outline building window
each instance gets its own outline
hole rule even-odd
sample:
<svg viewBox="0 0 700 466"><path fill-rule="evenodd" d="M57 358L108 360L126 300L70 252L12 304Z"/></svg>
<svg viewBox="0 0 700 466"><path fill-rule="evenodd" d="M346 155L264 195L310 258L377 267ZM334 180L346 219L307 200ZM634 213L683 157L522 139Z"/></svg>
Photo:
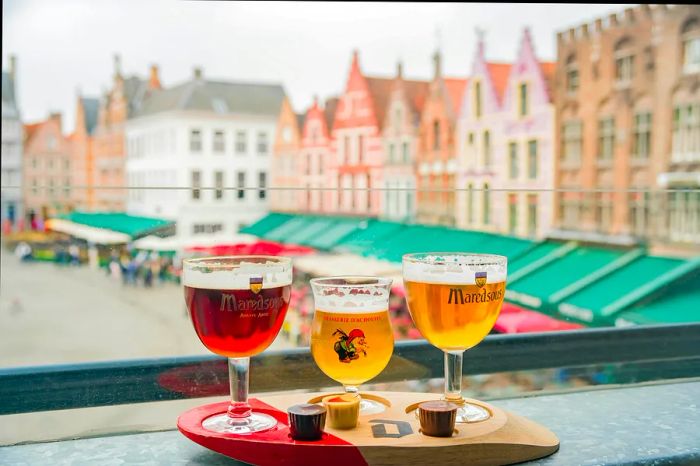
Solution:
<svg viewBox="0 0 700 466"><path fill-rule="evenodd" d="M241 130L242 131L236 131L235 138L235 153L241 155L245 155L247 151L247 136L246 132Z"/></svg>
<svg viewBox="0 0 700 466"><path fill-rule="evenodd" d="M47 162L47 166L49 169L53 169L54 163L53 158L48 158Z"/></svg>
<svg viewBox="0 0 700 466"><path fill-rule="evenodd" d="M221 153L225 152L224 131L220 130L214 131L213 144L213 152L217 153Z"/></svg>
<svg viewBox="0 0 700 466"><path fill-rule="evenodd" d="M266 132L258 132L257 137L257 149L258 155L268 155L268 136Z"/></svg>
<svg viewBox="0 0 700 466"><path fill-rule="evenodd" d="M350 161L350 138L349 136L345 136L344 138L343 136L343 149L339 162L340 166Z"/></svg>
<svg viewBox="0 0 700 466"><path fill-rule="evenodd" d="M468 135L468 145L471 146L474 144L474 133L472 132L471 131Z"/></svg>
<svg viewBox="0 0 700 466"><path fill-rule="evenodd" d="M35 157L34 156L31 160L32 169L33 168L37 168L37 158Z"/></svg>
<svg viewBox="0 0 700 466"><path fill-rule="evenodd" d="M510 234L515 234L517 230L517 194L510 194L508 202L508 230Z"/></svg>
<svg viewBox="0 0 700 466"><path fill-rule="evenodd" d="M49 179L49 190L48 188L49 197L53 198L54 196L54 181L53 179Z"/></svg>
<svg viewBox="0 0 700 466"><path fill-rule="evenodd" d="M46 146L48 150L55 150L57 143L55 136L51 135L49 135L46 140Z"/></svg>
<svg viewBox="0 0 700 466"><path fill-rule="evenodd" d="M358 141L357 139L358 146L357 151L358 155L357 162L359 165L363 164L364 154L364 139L363 135L358 135Z"/></svg>
<svg viewBox="0 0 700 466"><path fill-rule="evenodd" d="M409 147L409 143L407 142L403 142L402 145L402 159L404 164L408 164L410 162Z"/></svg>
<svg viewBox="0 0 700 466"><path fill-rule="evenodd" d="M683 69L684 73L689 74L700 72L700 22L696 19L691 19L682 27L683 53Z"/></svg>
<svg viewBox="0 0 700 466"><path fill-rule="evenodd" d="M282 130L282 140L285 142L291 142L292 136L292 128L288 126L285 126Z"/></svg>
<svg viewBox="0 0 700 466"><path fill-rule="evenodd" d="M614 56L615 64L615 79L617 87L627 87L631 84L634 74L634 56L631 51L631 41L628 39L623 39L616 44Z"/></svg>
<svg viewBox="0 0 700 466"><path fill-rule="evenodd" d="M509 142L509 175L510 179L517 179L519 175L518 154L518 148L516 142Z"/></svg>
<svg viewBox="0 0 700 466"><path fill-rule="evenodd" d="M201 186L201 171L191 171L191 188L192 186L191 196L192 200L199 200L201 196L201 190L199 189Z"/></svg>
<svg viewBox="0 0 700 466"><path fill-rule="evenodd" d="M700 193L696 192L691 192L692 186L679 187L679 189L686 189L689 191L681 192L672 192L668 193L669 201L669 227L670 239L674 241L687 242L697 244L700 239L700 205Z"/></svg>
<svg viewBox="0 0 700 466"><path fill-rule="evenodd" d="M529 194L527 198L528 200L527 228L527 233L529 237L535 237L537 233L537 195L533 194Z"/></svg>
<svg viewBox="0 0 700 466"><path fill-rule="evenodd" d="M572 54L567 60L565 68L565 80L566 92L570 94L576 93L579 87L579 72L578 67L575 61L575 58Z"/></svg>
<svg viewBox="0 0 700 466"><path fill-rule="evenodd" d="M483 203L482 207L483 209L482 213L483 219L483 224L488 225L490 222L490 193L488 184L484 184L483 191Z"/></svg>
<svg viewBox="0 0 700 466"><path fill-rule="evenodd" d="M31 182L32 188L32 193L33 195L37 195L38 191L37 187L37 183L36 179L32 179L32 184Z"/></svg>
<svg viewBox="0 0 700 466"><path fill-rule="evenodd" d="M487 129L483 134L483 152L484 168L489 168L491 164L491 148L490 133Z"/></svg>
<svg viewBox="0 0 700 466"><path fill-rule="evenodd" d="M439 150L441 145L440 136L440 124L439 120L434 120L433 125L433 150Z"/></svg>
<svg viewBox="0 0 700 466"><path fill-rule="evenodd" d="M519 86L519 93L518 91L519 99L519 116L523 117L528 115L529 111L528 90L528 85L525 83L521 83Z"/></svg>
<svg viewBox="0 0 700 466"><path fill-rule="evenodd" d="M192 129L190 133L190 152L201 152L202 148L202 137L201 130L196 130Z"/></svg>
<svg viewBox="0 0 700 466"><path fill-rule="evenodd" d="M246 176L245 172L241 171L238 171L236 176L237 178L237 199L241 199L241 200L245 198L245 190Z"/></svg>
<svg viewBox="0 0 700 466"><path fill-rule="evenodd" d="M630 194L629 204L630 208L629 215L633 233L640 238L648 235L649 231L648 231L650 215L650 192L634 192Z"/></svg>
<svg viewBox="0 0 700 466"><path fill-rule="evenodd" d="M473 221L473 213L474 209L473 202L473 186L471 183L468 185L467 198L467 223L472 225Z"/></svg>
<svg viewBox="0 0 700 466"><path fill-rule="evenodd" d="M651 142L652 120L651 113L647 112L642 113L637 113L634 118L633 141L633 149L632 153L634 158L641 159L646 159L649 157L651 150Z"/></svg>
<svg viewBox="0 0 700 466"><path fill-rule="evenodd" d="M563 162L573 164L579 164L581 159L582 139L582 125L580 121L571 121L563 124L562 135L562 158Z"/></svg>
<svg viewBox="0 0 700 466"><path fill-rule="evenodd" d="M193 235L204 234L211 234L223 231L223 224L219 223L209 224L201 224L193 224Z"/></svg>
<svg viewBox="0 0 700 466"><path fill-rule="evenodd" d="M482 102L481 87L481 83L477 81L474 86L474 113L476 118L480 118L482 115Z"/></svg>
<svg viewBox="0 0 700 466"><path fill-rule="evenodd" d="M700 160L700 104L681 104L674 107L673 120L672 153L671 157L673 162L684 162Z"/></svg>
<svg viewBox="0 0 700 466"><path fill-rule="evenodd" d="M393 164L395 161L395 146L393 143L389 143L389 156L388 158L389 164Z"/></svg>
<svg viewBox="0 0 700 466"><path fill-rule="evenodd" d="M259 172L258 175L258 199L262 200L266 199L266 192L267 176L266 172Z"/></svg>
<svg viewBox="0 0 700 466"><path fill-rule="evenodd" d="M610 200L607 196L608 193L598 193L595 211L595 219L597 230L602 233L605 233L609 231L612 223L612 204Z"/></svg>
<svg viewBox="0 0 700 466"><path fill-rule="evenodd" d="M63 166L64 164L64 169L66 170L70 169L70 160L66 158L64 161Z"/></svg>
<svg viewBox="0 0 700 466"><path fill-rule="evenodd" d="M529 179L536 179L538 175L538 144L537 140L529 140L528 143L528 175Z"/></svg>
<svg viewBox="0 0 700 466"><path fill-rule="evenodd" d="M615 118L609 117L598 120L598 160L612 160L614 151L615 134L614 119Z"/></svg>
<svg viewBox="0 0 700 466"><path fill-rule="evenodd" d="M215 185L214 197L217 201L223 198L224 173L221 171L217 171L214 173Z"/></svg>

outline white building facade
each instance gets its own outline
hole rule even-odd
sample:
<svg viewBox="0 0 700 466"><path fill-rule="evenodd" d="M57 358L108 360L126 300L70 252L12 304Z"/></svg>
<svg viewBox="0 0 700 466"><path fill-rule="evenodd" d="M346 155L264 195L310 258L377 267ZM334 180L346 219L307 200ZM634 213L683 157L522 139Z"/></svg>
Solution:
<svg viewBox="0 0 700 466"><path fill-rule="evenodd" d="M23 127L16 97L16 57L10 56L9 71L2 71L2 118L1 183L2 189L1 196L0 216L3 228L9 224L12 228L16 228L23 217L22 198L22 170Z"/></svg>
<svg viewBox="0 0 700 466"><path fill-rule="evenodd" d="M145 102L135 118L129 120L126 127L127 155L127 182L131 188L127 202L127 210L129 214L160 217L176 221L177 237L184 242L196 243L198 239L230 240L239 230L267 213L269 205L269 174L277 119L284 92L281 86L205 81L200 74L191 81L179 86L157 92ZM137 189L155 187L164 189Z"/></svg>

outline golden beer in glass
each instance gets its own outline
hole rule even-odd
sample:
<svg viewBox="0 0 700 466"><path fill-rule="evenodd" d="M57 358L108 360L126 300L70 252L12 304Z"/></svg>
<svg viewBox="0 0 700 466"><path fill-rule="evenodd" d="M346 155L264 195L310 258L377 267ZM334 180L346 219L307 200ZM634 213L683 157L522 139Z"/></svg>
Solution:
<svg viewBox="0 0 700 466"><path fill-rule="evenodd" d="M478 406L465 403L461 393L462 363L463 352L479 343L492 329L500 311L504 297L507 271L507 258L498 255L459 253L420 253L404 255L403 260L403 272L404 284L409 311L416 326L426 340L445 352L445 399L461 406L457 414L457 422L475 422L487 419L491 416L486 410Z"/></svg>
<svg viewBox="0 0 700 466"><path fill-rule="evenodd" d="M327 375L343 385L347 393L359 395L358 386L376 377L387 365L393 352L394 340L388 313L388 303L391 279L370 277L332 277L311 280L315 304L315 310L311 335L311 353L318 367ZM378 402L362 398L360 406L360 414L370 414L384 411L384 406Z"/></svg>

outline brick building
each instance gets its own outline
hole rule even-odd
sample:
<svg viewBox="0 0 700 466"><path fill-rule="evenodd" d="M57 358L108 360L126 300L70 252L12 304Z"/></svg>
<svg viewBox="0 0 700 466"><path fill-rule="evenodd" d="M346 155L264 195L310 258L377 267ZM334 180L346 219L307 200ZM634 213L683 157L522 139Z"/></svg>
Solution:
<svg viewBox="0 0 700 466"><path fill-rule="evenodd" d="M285 191L274 189L270 191L270 209L274 211L299 211L302 193L293 189L302 187L299 176L298 162L301 139L301 130L303 123L303 116L295 113L286 95L281 106L274 137L272 156L270 167L270 185L274 188L293 188Z"/></svg>
<svg viewBox="0 0 700 466"><path fill-rule="evenodd" d="M700 194L696 192L661 192L667 188L700 188L700 6L684 5L671 7L642 5L557 34L558 60L555 92L556 128L555 186L561 190L580 189L585 192L561 192L555 198L554 221L563 234L608 239L611 234L631 242L648 239L685 243L700 243Z"/></svg>
<svg viewBox="0 0 700 466"><path fill-rule="evenodd" d="M94 98L86 98L79 94L76 100L75 130L68 138L71 155L71 182L73 188L71 192L71 203L76 210L89 210L94 204L94 197L93 176L94 172L93 163L93 136L97 122L99 100Z"/></svg>
<svg viewBox="0 0 700 466"><path fill-rule="evenodd" d="M133 116L149 93L161 88L157 66L151 66L150 75L148 80L135 76L126 77L122 75L120 58L117 54L114 58L114 71L111 89L103 95L99 105L98 122L94 132L93 149L93 182L98 189L94 190L93 203L91 207L98 210L124 211L128 193L122 189L107 189L111 187L121 187L125 185L125 160L126 154L124 129L127 119Z"/></svg>
<svg viewBox="0 0 700 466"><path fill-rule="evenodd" d="M441 53L437 52L433 55L434 67L434 76L429 85L427 98L422 112L419 130L418 149L416 154L417 176L417 207L416 218L417 222L448 225L455 225L455 176L457 168L456 159L456 125L463 94L467 84L467 79L442 77Z"/></svg>
<svg viewBox="0 0 700 466"><path fill-rule="evenodd" d="M301 145L297 161L298 174L300 183L305 190L299 193L299 209L302 211L322 213L332 210L332 199L335 193L326 189L332 181L328 179L326 168L333 164L332 139L331 131L333 127L333 121L338 101L337 97L327 99L324 106L320 106L316 97L304 116L301 137Z"/></svg>
<svg viewBox="0 0 700 466"><path fill-rule="evenodd" d="M28 220L33 224L33 220L44 220L57 214L70 211L73 206L71 201L72 169L71 164L72 160L70 143L62 132L62 118L60 113L53 113L45 120L24 126L23 179L23 195L25 211Z"/></svg>
<svg viewBox="0 0 700 466"><path fill-rule="evenodd" d="M429 86L427 81L414 81L403 79L403 67L400 62L397 66L397 75L393 82L390 95L383 128L384 156L384 192L381 213L382 217L390 220L403 221L414 221L416 212L416 187L415 162L421 116L427 97Z"/></svg>
<svg viewBox="0 0 700 466"><path fill-rule="evenodd" d="M375 188L383 186L383 166L382 127L392 79L370 77L363 74L359 62L359 53L354 51L345 89L339 100L334 117L332 132L333 144L333 163L327 169L327 187L335 188L330 197L331 211L347 214L378 216L380 212L381 192Z"/></svg>

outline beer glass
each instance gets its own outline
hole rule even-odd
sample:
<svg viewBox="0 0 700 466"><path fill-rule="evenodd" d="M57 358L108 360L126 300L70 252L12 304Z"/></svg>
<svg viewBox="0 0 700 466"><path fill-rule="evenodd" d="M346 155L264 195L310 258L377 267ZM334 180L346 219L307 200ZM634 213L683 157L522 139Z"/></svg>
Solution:
<svg viewBox="0 0 700 466"><path fill-rule="evenodd" d="M360 397L358 386L377 376L387 365L393 352L394 342L392 329L389 321L388 304L392 280L387 278L355 276L317 278L310 281L314 295L315 311L312 325L311 342L311 353L319 368L328 376L343 385L346 392ZM360 414L371 414L381 412L385 409L382 404L362 397L360 404Z"/></svg>
<svg viewBox="0 0 700 466"><path fill-rule="evenodd" d="M475 422L487 419L491 416L485 409L465 402L461 394L462 368L462 359L464 351L476 345L491 331L499 314L505 293L507 269L507 257L487 254L455 253L419 253L403 255L403 277L408 308L414 323L425 339L445 352L445 392L444 399L460 406L457 415L457 422Z"/></svg>
<svg viewBox="0 0 700 466"><path fill-rule="evenodd" d="M231 401L227 413L209 417L203 423L203 427L214 432L245 434L266 430L276 425L276 419L266 414L253 412L248 402L249 365L250 357L264 351L275 339L285 318L291 294L292 272L291 258L268 256L226 256L183 260L183 274L182 279L187 307L195 330L200 340L210 351L228 358Z"/></svg>

